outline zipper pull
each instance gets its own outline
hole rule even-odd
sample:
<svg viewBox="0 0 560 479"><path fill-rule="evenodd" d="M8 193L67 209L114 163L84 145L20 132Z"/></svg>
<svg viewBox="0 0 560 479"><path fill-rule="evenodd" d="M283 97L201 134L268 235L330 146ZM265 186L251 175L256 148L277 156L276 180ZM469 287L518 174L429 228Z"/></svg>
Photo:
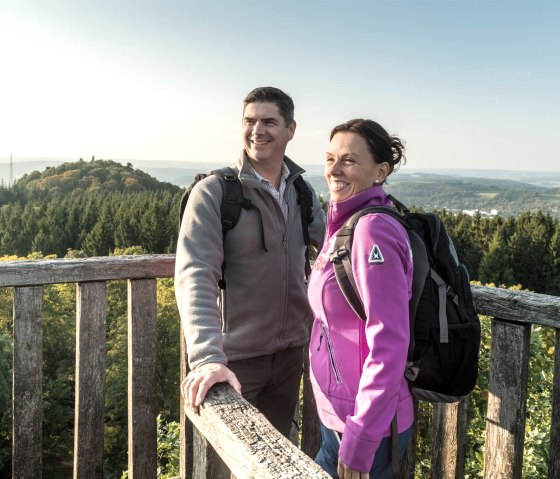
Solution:
<svg viewBox="0 0 560 479"><path fill-rule="evenodd" d="M317 350L318 351L320 350L324 334L322 333L321 333L319 341L319 344Z"/></svg>

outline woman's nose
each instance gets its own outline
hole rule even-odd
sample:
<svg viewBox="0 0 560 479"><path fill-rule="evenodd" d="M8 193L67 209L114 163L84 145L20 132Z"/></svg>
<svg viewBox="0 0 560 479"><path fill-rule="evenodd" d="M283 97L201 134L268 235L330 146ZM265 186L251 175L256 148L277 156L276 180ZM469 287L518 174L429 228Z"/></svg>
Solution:
<svg viewBox="0 0 560 479"><path fill-rule="evenodd" d="M337 161L333 161L326 164L325 170L328 174L333 175L339 175L341 171L340 168L340 163Z"/></svg>

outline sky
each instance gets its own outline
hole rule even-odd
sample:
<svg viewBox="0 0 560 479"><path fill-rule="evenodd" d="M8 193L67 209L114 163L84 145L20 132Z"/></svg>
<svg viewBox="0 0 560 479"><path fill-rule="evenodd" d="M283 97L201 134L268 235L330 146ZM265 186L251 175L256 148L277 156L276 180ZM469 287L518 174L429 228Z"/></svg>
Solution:
<svg viewBox="0 0 560 479"><path fill-rule="evenodd" d="M323 163L330 131L336 125L354 117L374 119L407 142L407 168L465 168L560 172L560 1L367 0L317 0L61 1L0 1L0 163L30 157L136 160L234 162L241 151L242 98L256 86L277 86L294 98L297 129L286 153L299 164Z"/></svg>

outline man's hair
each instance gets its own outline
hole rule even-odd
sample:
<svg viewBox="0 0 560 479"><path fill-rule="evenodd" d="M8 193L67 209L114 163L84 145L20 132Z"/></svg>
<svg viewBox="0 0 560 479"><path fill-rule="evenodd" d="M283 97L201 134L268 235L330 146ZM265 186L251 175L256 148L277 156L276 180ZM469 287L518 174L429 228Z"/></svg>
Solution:
<svg viewBox="0 0 560 479"><path fill-rule="evenodd" d="M294 121L294 104L292 98L281 90L274 87L258 87L251 91L243 100L244 106L244 111L247 104L258 102L267 102L276 104L281 114L285 121L285 125L288 126Z"/></svg>

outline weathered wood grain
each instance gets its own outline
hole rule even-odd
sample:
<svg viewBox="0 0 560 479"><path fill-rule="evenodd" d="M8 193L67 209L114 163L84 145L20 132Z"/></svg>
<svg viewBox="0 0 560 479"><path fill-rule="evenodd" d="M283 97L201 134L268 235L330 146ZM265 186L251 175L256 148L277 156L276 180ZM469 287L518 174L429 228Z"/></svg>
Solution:
<svg viewBox="0 0 560 479"><path fill-rule="evenodd" d="M557 329L555 339L554 366L552 403L551 430L549 452L548 475L548 479L556 479L560 477L560 329Z"/></svg>
<svg viewBox="0 0 560 479"><path fill-rule="evenodd" d="M213 446L236 477L240 479L281 479L330 478L327 474L297 447L279 433L258 411L226 384L222 383L214 386L207 395L198 415L194 414L190 408L186 408L187 414L195 426Z"/></svg>
<svg viewBox="0 0 560 479"><path fill-rule="evenodd" d="M172 277L174 273L175 255L130 255L126 256L94 257L82 259L61 259L26 261L14 261L0 262L0 287L11 286L27 286L60 283L84 282L114 280Z"/></svg>
<svg viewBox="0 0 560 479"><path fill-rule="evenodd" d="M223 461L220 456L197 428L193 428L193 470L192 479L229 479L233 478L232 474L228 467Z"/></svg>
<svg viewBox="0 0 560 479"><path fill-rule="evenodd" d="M128 473L130 479L155 479L157 474L157 458L156 454L157 440L156 405L156 340L157 336L156 325L156 279L146 279L144 280L129 280L128 285L128 441L129 468Z"/></svg>
<svg viewBox="0 0 560 479"><path fill-rule="evenodd" d="M321 443L321 438L319 420L310 380L309 361L309 355L304 353L303 382L303 395L302 418L302 422L301 426L302 432L301 449L310 457L314 458L319 450Z"/></svg>
<svg viewBox="0 0 560 479"><path fill-rule="evenodd" d="M94 282L92 283L81 283L77 285L76 352L76 373L74 439L74 465L73 478L94 479L103 477L103 447L105 411L104 404L105 378L106 336L106 282Z"/></svg>
<svg viewBox="0 0 560 479"><path fill-rule="evenodd" d="M531 325L522 325L494 319L492 323L492 331L486 437L486 451L484 469L484 479L520 479L522 471L527 391L528 367Z"/></svg>
<svg viewBox="0 0 560 479"><path fill-rule="evenodd" d="M464 477L465 467L466 439L467 407L467 399L461 402L448 404L442 403L438 403L434 404L433 414L432 433L433 440L431 462L432 460L432 477L442 479L459 479Z"/></svg>
<svg viewBox="0 0 560 479"><path fill-rule="evenodd" d="M26 479L31 478L38 479L42 478L42 331L43 287L36 287L14 288L13 339L14 343L13 362L13 436L12 459L12 479Z"/></svg>
<svg viewBox="0 0 560 479"><path fill-rule="evenodd" d="M185 412L184 401L180 400L180 440L179 463L179 472L181 478L192 478L193 447L193 424L188 420ZM180 328L180 385L188 373L188 367L186 345L183 328L181 323Z"/></svg>
<svg viewBox="0 0 560 479"><path fill-rule="evenodd" d="M508 320L526 324L537 324L560 329L560 297L500 288L493 288L478 286L471 286L476 309L481 314L497 318L503 318Z"/></svg>

